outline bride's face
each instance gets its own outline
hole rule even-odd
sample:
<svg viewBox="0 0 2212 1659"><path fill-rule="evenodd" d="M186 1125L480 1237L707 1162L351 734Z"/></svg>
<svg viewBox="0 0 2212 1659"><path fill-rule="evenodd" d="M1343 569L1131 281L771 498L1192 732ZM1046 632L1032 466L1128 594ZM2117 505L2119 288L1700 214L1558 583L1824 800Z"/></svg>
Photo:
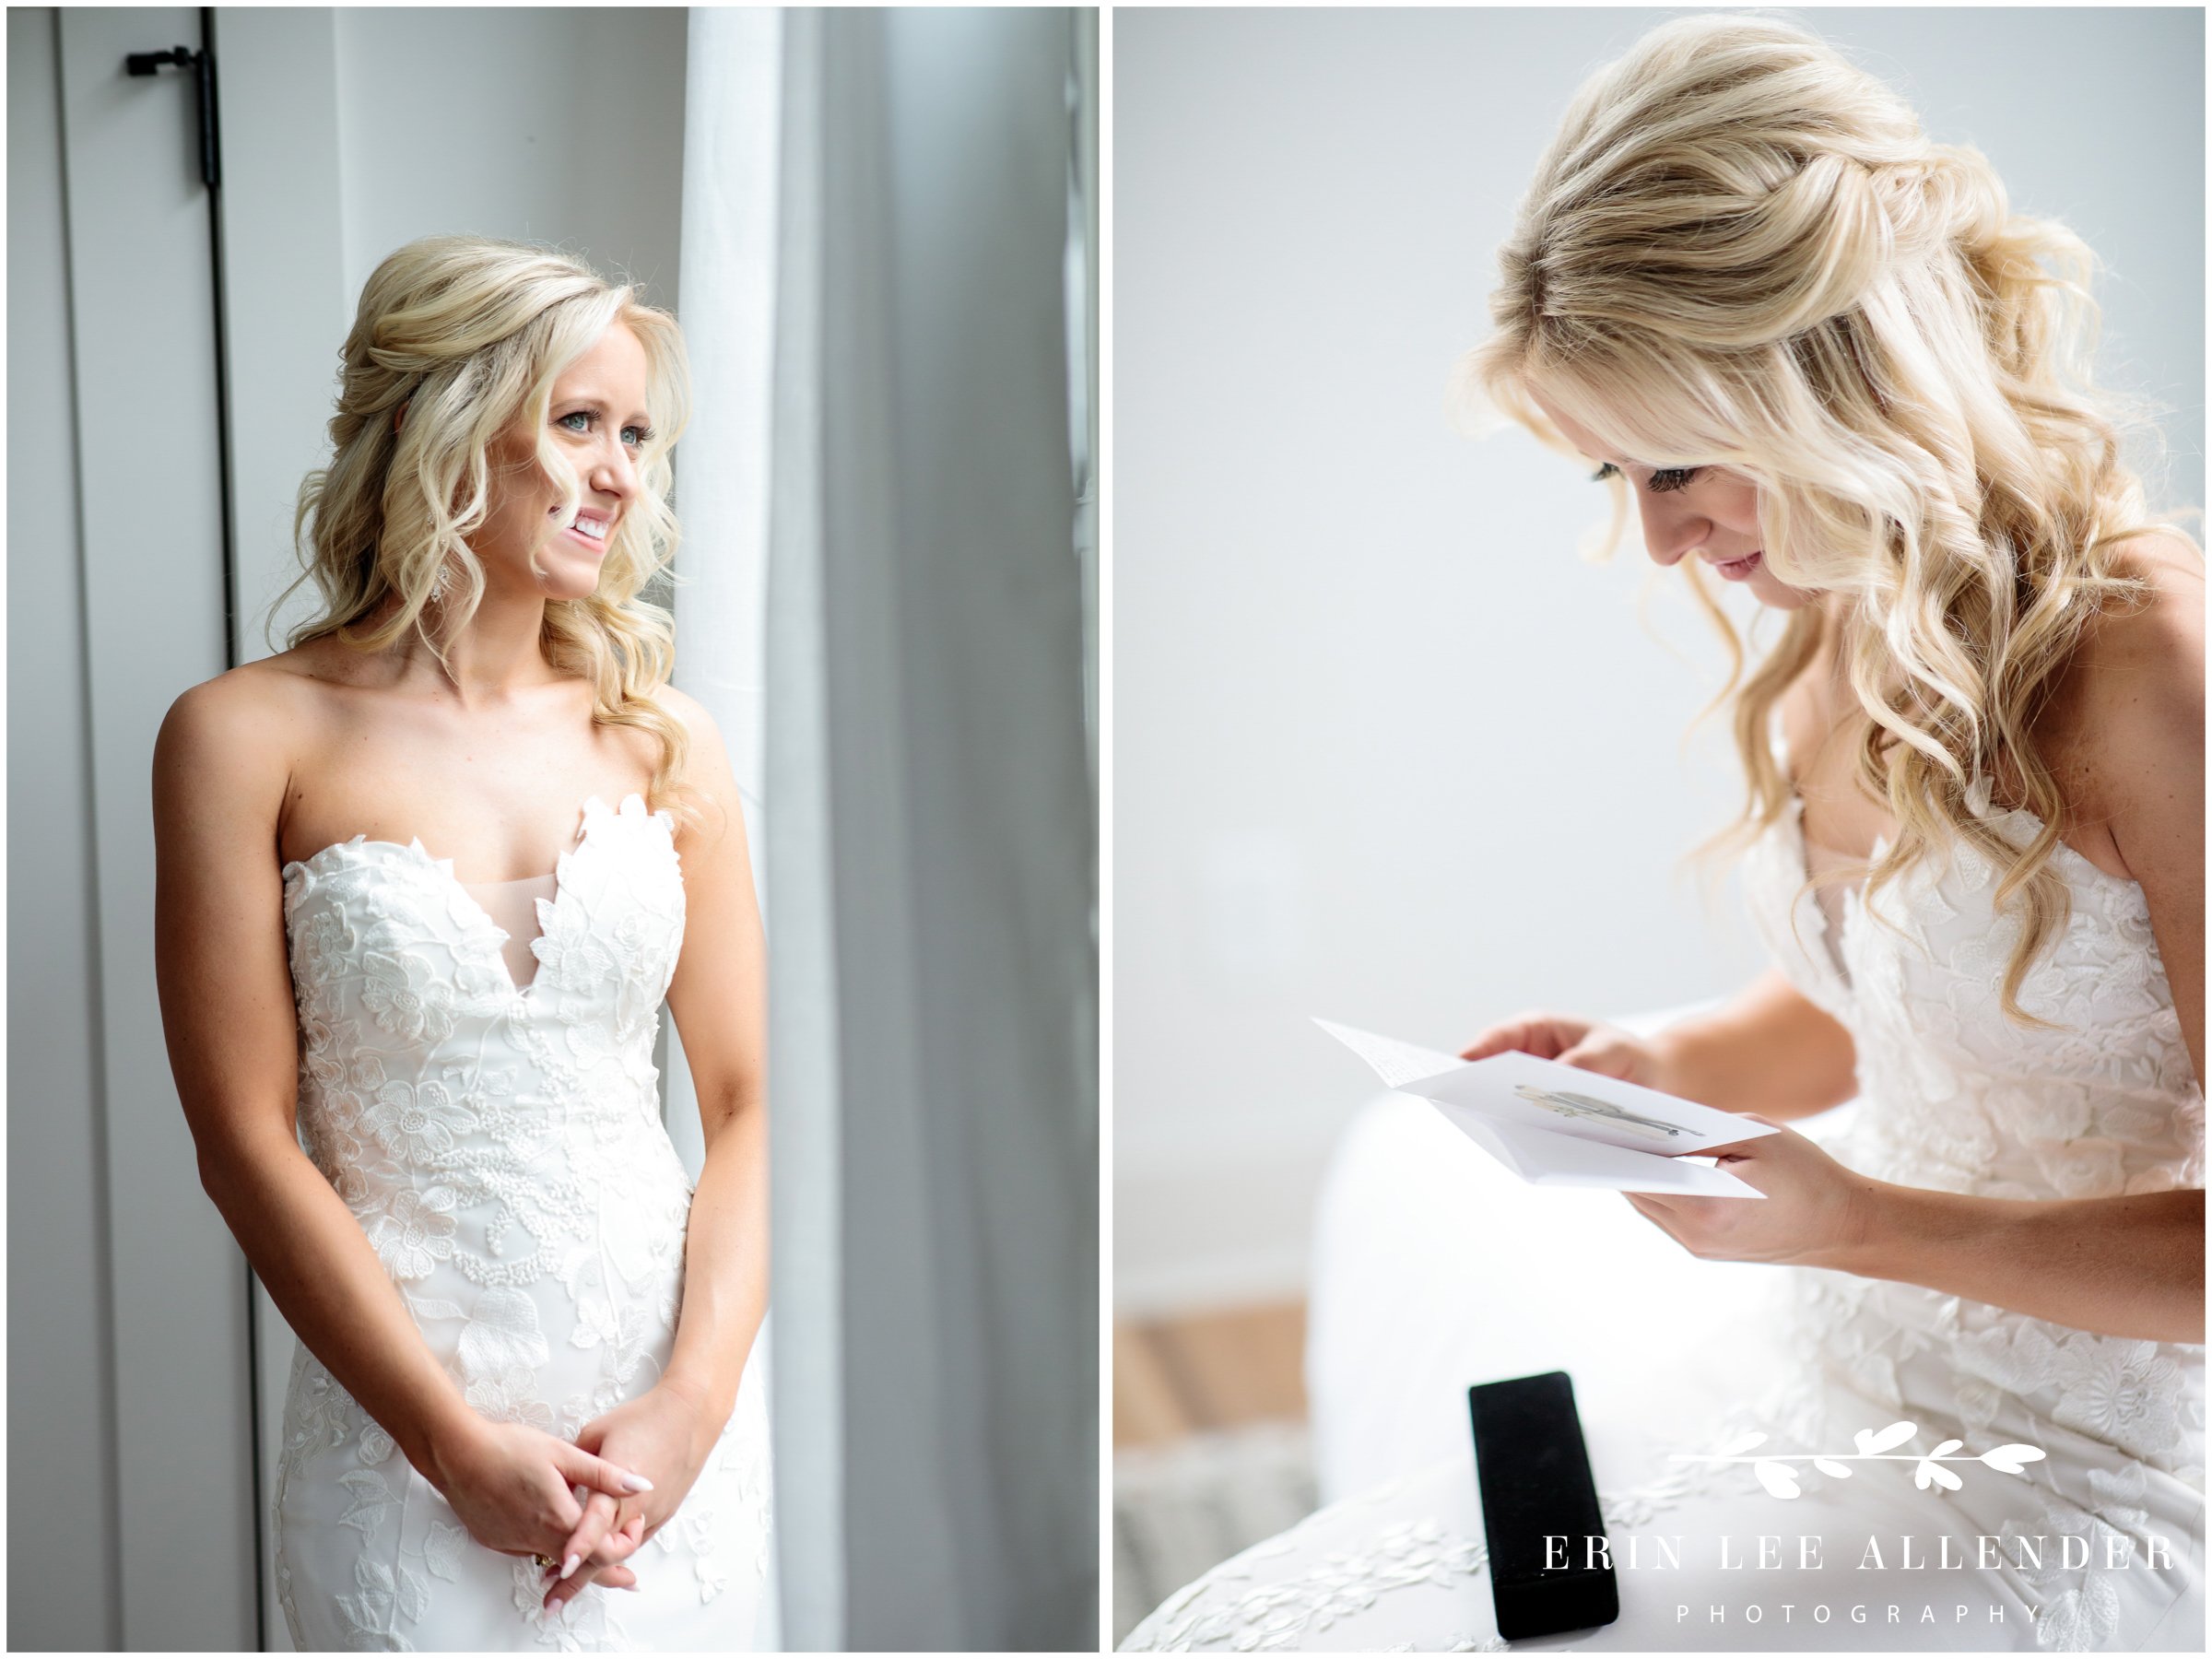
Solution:
<svg viewBox="0 0 2212 1659"><path fill-rule="evenodd" d="M491 447L490 512L468 544L484 566L488 592L535 593L554 600L583 597L594 591L611 535L637 497L639 456L651 429L647 417L648 364L644 347L629 326L618 322L555 380L546 415L549 440L572 467L582 488L578 510L563 522L559 491L536 460L536 431L523 422L508 429ZM538 576L529 567L530 549L543 535Z"/></svg>
<svg viewBox="0 0 2212 1659"><path fill-rule="evenodd" d="M1759 601L1778 609L1795 609L1813 600L1815 593L1783 583L1770 571L1764 559L1757 486L1739 475L1716 465L1660 470L1611 453L1600 441L1532 390L1529 395L1564 437L1601 468L1601 477L1617 473L1626 477L1638 504L1646 550L1655 562L1666 568L1693 554L1724 580L1743 582Z"/></svg>

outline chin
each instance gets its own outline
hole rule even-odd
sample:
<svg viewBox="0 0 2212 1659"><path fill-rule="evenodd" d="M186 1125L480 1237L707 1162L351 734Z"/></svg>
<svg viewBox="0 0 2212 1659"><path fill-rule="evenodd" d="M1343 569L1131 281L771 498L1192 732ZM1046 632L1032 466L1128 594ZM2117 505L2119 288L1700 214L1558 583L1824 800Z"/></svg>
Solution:
<svg viewBox="0 0 2212 1659"><path fill-rule="evenodd" d="M599 587L606 556L589 557L557 535L539 549L537 557L542 574L527 571L526 580L547 600L572 600L589 597Z"/></svg>
<svg viewBox="0 0 2212 1659"><path fill-rule="evenodd" d="M549 601L576 600L586 598L595 593L599 584L598 573L595 570L588 573L575 574L549 572L547 578L538 583L539 592Z"/></svg>
<svg viewBox="0 0 2212 1659"><path fill-rule="evenodd" d="M1808 604L1817 597L1816 592L1791 587L1773 579L1763 570L1757 573L1747 585L1754 598L1765 606L1783 611L1794 611Z"/></svg>

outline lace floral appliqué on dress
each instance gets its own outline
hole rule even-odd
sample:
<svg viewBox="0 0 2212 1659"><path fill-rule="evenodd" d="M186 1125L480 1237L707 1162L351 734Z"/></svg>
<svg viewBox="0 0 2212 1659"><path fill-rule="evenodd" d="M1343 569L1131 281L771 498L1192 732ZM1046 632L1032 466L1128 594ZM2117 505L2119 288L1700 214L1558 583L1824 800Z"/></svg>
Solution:
<svg viewBox="0 0 2212 1659"><path fill-rule="evenodd" d="M683 937L684 897L671 820L631 794L618 811L588 800L578 844L560 857L552 896L537 900L536 971L520 990L502 950L511 942L451 871L420 847L355 838L284 867L284 905L301 1038L299 1126L305 1149L353 1212L433 1352L477 1413L571 1439L587 1421L654 1384L670 1352L680 1303L690 1182L662 1124L652 1045ZM276 1586L294 1643L304 1649L749 1649L768 1591L769 1469L763 1379L749 1366L731 1420L678 1512L635 1558L636 1593L589 1587L548 1618L535 1564L481 1547L376 1424L302 1346L293 1366L276 1484Z"/></svg>

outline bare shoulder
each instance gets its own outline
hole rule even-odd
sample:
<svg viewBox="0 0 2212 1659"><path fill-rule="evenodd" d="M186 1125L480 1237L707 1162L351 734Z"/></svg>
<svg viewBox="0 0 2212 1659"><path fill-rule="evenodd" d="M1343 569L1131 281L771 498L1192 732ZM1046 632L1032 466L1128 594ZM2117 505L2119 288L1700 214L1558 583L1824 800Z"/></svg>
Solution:
<svg viewBox="0 0 2212 1659"><path fill-rule="evenodd" d="M264 775L275 778L275 796L279 799L291 759L312 720L313 688L302 677L268 660L244 665L188 688L175 699L164 719L156 744L157 779L171 770L202 782L242 782Z"/></svg>
<svg viewBox="0 0 2212 1659"><path fill-rule="evenodd" d="M2145 583L2139 601L2110 606L2088 627L2055 692L2063 753L2062 786L2112 830L2121 857L2132 869L2149 837L2170 841L2194 823L2197 844L2202 839L2206 650L2204 561L2193 546L2176 535L2141 535L2120 549L2119 568Z"/></svg>
<svg viewBox="0 0 2212 1659"><path fill-rule="evenodd" d="M2093 771L2108 771L2143 759L2173 759L2183 747L2195 756L2200 776L2206 665L2205 571L2202 555L2177 535L2140 536L2119 549L2118 568L2145 583L2139 601L2108 606L2087 629L2065 677L2073 737Z"/></svg>
<svg viewBox="0 0 2212 1659"><path fill-rule="evenodd" d="M718 747L722 744L718 726L706 708L696 698L668 683L653 694L669 712L677 715L688 730L695 744L711 743Z"/></svg>
<svg viewBox="0 0 2212 1659"><path fill-rule="evenodd" d="M265 661L241 666L185 690L173 700L156 738L152 767L152 805L158 860L181 881L195 886L242 857L274 876L278 830L295 759L312 740L315 688L297 674Z"/></svg>
<svg viewBox="0 0 2212 1659"><path fill-rule="evenodd" d="M655 699L686 727L688 739L683 782L704 807L700 825L709 841L719 842L724 823L735 821L741 844L744 833L738 786L723 733L708 709L691 695L669 685L655 691Z"/></svg>

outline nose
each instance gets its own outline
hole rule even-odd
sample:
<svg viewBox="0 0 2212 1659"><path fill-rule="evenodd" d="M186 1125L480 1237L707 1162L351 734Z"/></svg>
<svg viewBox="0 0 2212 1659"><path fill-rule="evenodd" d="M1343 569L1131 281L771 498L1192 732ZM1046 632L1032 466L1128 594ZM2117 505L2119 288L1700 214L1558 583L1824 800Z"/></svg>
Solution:
<svg viewBox="0 0 2212 1659"><path fill-rule="evenodd" d="M636 458L617 430L606 435L597 447L587 481L593 488L602 493L619 497L626 502L636 493L638 487Z"/></svg>
<svg viewBox="0 0 2212 1659"><path fill-rule="evenodd" d="M1709 538L1713 527L1709 518L1673 503L1666 495L1646 489L1637 492L1645 548L1653 561L1663 568L1670 568Z"/></svg>

